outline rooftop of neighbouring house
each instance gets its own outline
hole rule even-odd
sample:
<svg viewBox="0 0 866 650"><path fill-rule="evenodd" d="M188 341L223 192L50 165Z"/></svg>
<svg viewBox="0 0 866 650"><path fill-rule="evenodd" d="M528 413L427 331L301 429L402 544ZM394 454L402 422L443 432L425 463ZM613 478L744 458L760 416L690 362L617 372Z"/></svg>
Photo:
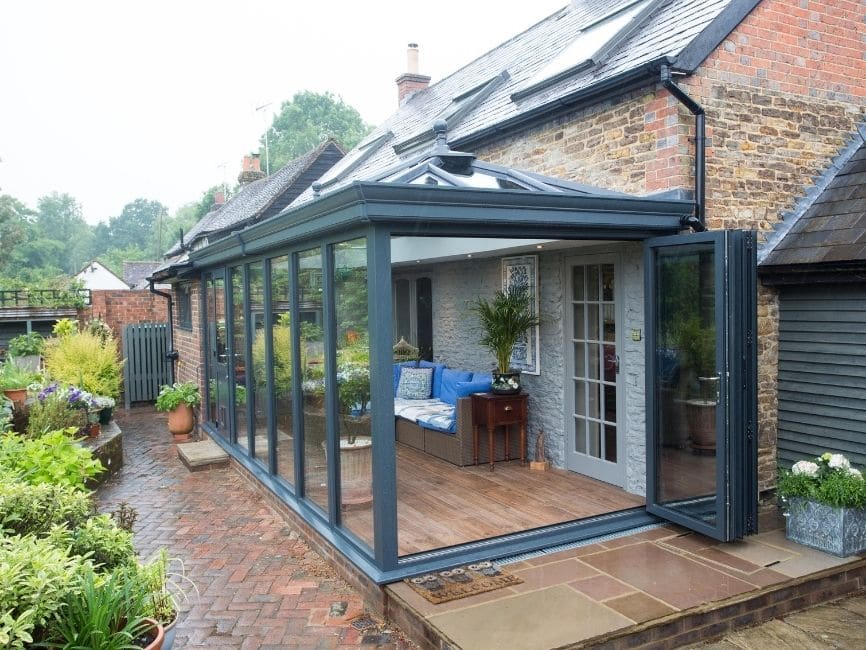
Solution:
<svg viewBox="0 0 866 650"><path fill-rule="evenodd" d="M356 180L380 179L386 170L409 163L434 143L433 122L445 120L449 144L456 149L472 150L472 145L490 134L511 128L571 105L648 83L658 75L661 64L669 64L675 71L692 72L754 8L760 0L574 0L569 5L507 41L437 83L409 95L395 113L318 180L323 194ZM318 194L309 189L295 201L294 206L312 199Z"/></svg>
<svg viewBox="0 0 866 650"><path fill-rule="evenodd" d="M866 261L866 127L863 127L848 146L830 166L805 198L779 225L778 231L768 240L766 252L761 264L765 267L801 266L815 264L840 264Z"/></svg>
<svg viewBox="0 0 866 650"><path fill-rule="evenodd" d="M129 285L130 289L137 290L149 288L147 279L152 273L155 270L161 266L163 262L158 261L123 261L123 280Z"/></svg>

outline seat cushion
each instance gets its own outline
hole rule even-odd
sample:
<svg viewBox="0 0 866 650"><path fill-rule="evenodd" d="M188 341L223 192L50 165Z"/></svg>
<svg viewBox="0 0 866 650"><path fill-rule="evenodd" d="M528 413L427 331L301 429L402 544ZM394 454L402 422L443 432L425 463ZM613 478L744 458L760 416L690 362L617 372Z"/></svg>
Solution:
<svg viewBox="0 0 866 650"><path fill-rule="evenodd" d="M397 390L397 398L413 400L426 400L431 398L433 369L429 368L418 368L404 367L401 372Z"/></svg>
<svg viewBox="0 0 866 650"><path fill-rule="evenodd" d="M441 394L442 373L445 368L444 364L421 360L417 366L421 368L433 368L432 387L431 395L435 398L439 398Z"/></svg>
<svg viewBox="0 0 866 650"><path fill-rule="evenodd" d="M439 398L444 402L454 405L457 401L456 386L458 383L470 381L472 377L472 372L452 369L448 368L444 368L442 372L442 381Z"/></svg>
<svg viewBox="0 0 866 650"><path fill-rule="evenodd" d="M492 383L492 377L488 377L485 379L483 375L475 375L471 381L457 382L455 386L456 398L466 397L474 393L485 393L490 391ZM475 378L479 376L483 378L479 380Z"/></svg>

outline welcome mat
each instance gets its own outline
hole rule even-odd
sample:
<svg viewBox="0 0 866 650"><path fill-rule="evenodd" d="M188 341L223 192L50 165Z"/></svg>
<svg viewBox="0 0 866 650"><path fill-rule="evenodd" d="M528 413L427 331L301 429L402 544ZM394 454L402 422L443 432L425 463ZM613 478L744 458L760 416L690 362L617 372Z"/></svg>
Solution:
<svg viewBox="0 0 866 650"><path fill-rule="evenodd" d="M522 583L522 579L501 569L491 562L486 561L467 565L444 571L408 578L404 580L413 590L434 604L438 604Z"/></svg>

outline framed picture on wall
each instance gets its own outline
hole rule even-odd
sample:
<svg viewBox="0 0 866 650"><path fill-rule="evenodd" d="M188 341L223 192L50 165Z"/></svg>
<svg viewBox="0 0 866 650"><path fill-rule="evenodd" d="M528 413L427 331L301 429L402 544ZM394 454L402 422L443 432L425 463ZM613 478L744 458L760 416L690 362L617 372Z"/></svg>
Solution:
<svg viewBox="0 0 866 650"><path fill-rule="evenodd" d="M539 314L538 279L538 255L528 255L524 256L502 258L502 289L506 290L515 285L526 287L532 299L532 309L534 314ZM535 326L528 331L515 346L512 353L511 362L512 367L524 373L536 375L540 374L540 360L539 356L540 348L539 326Z"/></svg>

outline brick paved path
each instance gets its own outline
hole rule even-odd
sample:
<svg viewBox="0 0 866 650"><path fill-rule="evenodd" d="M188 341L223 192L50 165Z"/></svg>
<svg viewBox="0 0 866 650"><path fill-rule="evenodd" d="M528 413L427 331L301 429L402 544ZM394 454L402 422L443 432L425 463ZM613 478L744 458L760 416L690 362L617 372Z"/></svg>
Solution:
<svg viewBox="0 0 866 650"><path fill-rule="evenodd" d="M273 648L413 647L396 632L383 629L382 625L360 632L349 624L364 613L361 596L335 575L331 568L299 538L297 532L250 490L235 471L229 468L190 473L180 462L166 428L166 418L148 407L117 415L123 434L125 467L97 493L103 511L113 510L120 501L126 501L139 511L135 529L136 548L143 557L148 557L161 547L167 547L170 556L180 558L199 593L183 608L174 647Z"/></svg>

